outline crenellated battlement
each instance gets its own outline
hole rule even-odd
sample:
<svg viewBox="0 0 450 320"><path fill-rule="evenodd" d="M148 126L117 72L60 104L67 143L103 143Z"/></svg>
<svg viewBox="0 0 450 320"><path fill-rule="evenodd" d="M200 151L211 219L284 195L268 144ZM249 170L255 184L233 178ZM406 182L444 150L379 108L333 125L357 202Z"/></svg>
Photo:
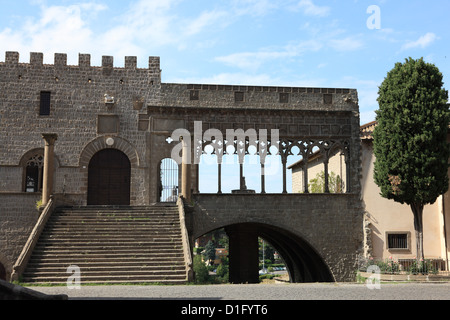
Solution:
<svg viewBox="0 0 450 320"><path fill-rule="evenodd" d="M114 56L102 56L102 63L101 68L116 69L137 69L137 56L126 56L125 59L124 67L114 67ZM9 65L15 65L24 64L19 62L19 52L7 51L5 54L5 60L4 64ZM44 66L44 54L40 52L31 52L30 57L29 64L33 66ZM80 52L78 59L78 68L84 68L97 67L91 65L91 54L81 54ZM54 67L67 67L67 54L63 53L54 53ZM154 72L160 73L160 57L154 56L149 56L148 69Z"/></svg>

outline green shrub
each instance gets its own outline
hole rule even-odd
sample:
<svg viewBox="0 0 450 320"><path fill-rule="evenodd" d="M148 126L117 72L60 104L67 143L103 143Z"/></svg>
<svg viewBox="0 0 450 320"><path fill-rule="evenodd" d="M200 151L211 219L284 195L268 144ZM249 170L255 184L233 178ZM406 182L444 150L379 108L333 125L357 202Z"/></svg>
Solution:
<svg viewBox="0 0 450 320"><path fill-rule="evenodd" d="M195 275L195 283L200 284L208 283L210 280L209 272L205 264L202 260L202 257L199 255L195 255L194 258L194 262L193 267Z"/></svg>

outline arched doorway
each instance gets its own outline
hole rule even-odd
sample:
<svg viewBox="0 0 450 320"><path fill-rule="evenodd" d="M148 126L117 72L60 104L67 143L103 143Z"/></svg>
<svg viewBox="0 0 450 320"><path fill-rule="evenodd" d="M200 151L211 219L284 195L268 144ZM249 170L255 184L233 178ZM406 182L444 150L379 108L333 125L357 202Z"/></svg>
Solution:
<svg viewBox="0 0 450 320"><path fill-rule="evenodd" d="M159 169L160 173L159 177L160 179L158 183L159 201L169 203L174 203L177 201L179 190L179 170L178 165L173 159L167 158L161 161L159 165Z"/></svg>
<svg viewBox="0 0 450 320"><path fill-rule="evenodd" d="M88 172L88 197L87 201L88 205L130 205L130 192L131 170L131 163L127 156L122 152L116 149L104 149L95 154L90 161Z"/></svg>

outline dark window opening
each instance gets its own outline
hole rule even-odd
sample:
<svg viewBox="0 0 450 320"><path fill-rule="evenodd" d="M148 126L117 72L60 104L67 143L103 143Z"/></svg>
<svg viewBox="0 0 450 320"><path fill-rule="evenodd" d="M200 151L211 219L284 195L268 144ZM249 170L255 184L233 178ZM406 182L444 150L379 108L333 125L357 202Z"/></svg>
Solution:
<svg viewBox="0 0 450 320"><path fill-rule="evenodd" d="M43 182L43 168L44 156L39 154L29 159L26 166L25 171L25 192L33 193L38 192L42 190Z"/></svg>
<svg viewBox="0 0 450 320"><path fill-rule="evenodd" d="M244 92L243 92L237 91L239 92L235 92L235 102L244 102Z"/></svg>
<svg viewBox="0 0 450 320"><path fill-rule="evenodd" d="M406 233L402 233L404 234L388 234L388 248L391 249L408 249L408 238Z"/></svg>
<svg viewBox="0 0 450 320"><path fill-rule="evenodd" d="M47 116L50 115L50 106L51 96L51 92L46 91L42 91L40 94L40 110L39 115L43 116Z"/></svg>

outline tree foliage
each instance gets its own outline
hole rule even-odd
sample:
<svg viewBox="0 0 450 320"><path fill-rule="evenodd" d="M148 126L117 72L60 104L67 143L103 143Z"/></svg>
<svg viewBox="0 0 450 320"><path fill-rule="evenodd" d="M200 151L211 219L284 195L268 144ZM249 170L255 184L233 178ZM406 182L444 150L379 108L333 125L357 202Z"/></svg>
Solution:
<svg viewBox="0 0 450 320"><path fill-rule="evenodd" d="M376 159L374 167L374 180L380 188L382 196L400 203L410 205L414 213L416 229L416 235L421 237L423 205L434 203L438 196L446 192L448 188L448 178L447 171L448 167L449 149L447 142L447 134L450 117L447 103L448 99L448 93L443 87L443 76L435 65L424 62L423 58L416 60L409 58L403 63L398 63L387 75L379 89L379 109L376 113L377 126L374 131L374 152ZM423 245L422 253L418 252L423 258Z"/></svg>
<svg viewBox="0 0 450 320"><path fill-rule="evenodd" d="M206 259L211 262L212 261L214 260L216 255L216 251L214 242L210 240L205 247L203 254L205 258Z"/></svg>
<svg viewBox="0 0 450 320"><path fill-rule="evenodd" d="M317 173L316 177L309 181L308 188L311 193L325 193L325 171L320 171L322 172ZM335 174L334 172L329 172L328 179L328 187L330 193L343 193L344 183L340 176Z"/></svg>
<svg viewBox="0 0 450 320"><path fill-rule="evenodd" d="M210 281L210 278L208 270L200 255L196 255L194 256L193 267L195 275L195 283L202 284L202 283L206 283Z"/></svg>

